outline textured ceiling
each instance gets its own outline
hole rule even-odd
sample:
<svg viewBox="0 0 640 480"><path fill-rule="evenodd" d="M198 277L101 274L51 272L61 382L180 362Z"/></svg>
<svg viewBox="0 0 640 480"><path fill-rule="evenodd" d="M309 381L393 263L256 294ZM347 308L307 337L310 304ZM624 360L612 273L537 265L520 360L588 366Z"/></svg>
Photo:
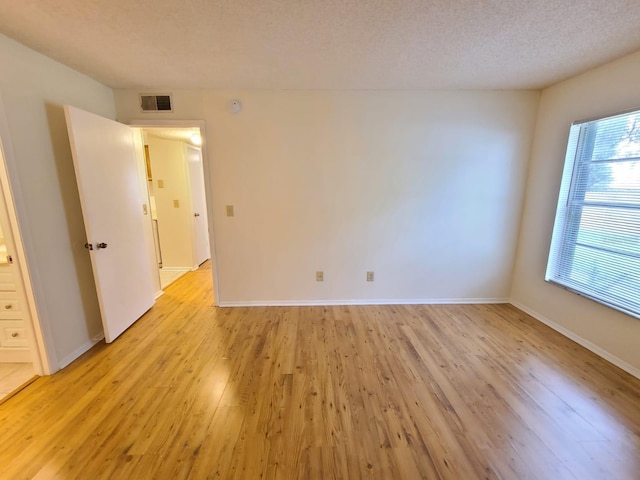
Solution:
<svg viewBox="0 0 640 480"><path fill-rule="evenodd" d="M201 0L0 0L0 32L112 87L161 88L338 89L503 89L544 87L640 48L640 0Z"/></svg>

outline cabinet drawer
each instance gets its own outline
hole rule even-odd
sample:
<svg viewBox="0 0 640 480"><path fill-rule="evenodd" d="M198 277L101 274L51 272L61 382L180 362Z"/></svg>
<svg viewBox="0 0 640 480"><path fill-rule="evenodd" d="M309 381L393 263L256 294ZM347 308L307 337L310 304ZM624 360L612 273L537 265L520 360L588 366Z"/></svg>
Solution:
<svg viewBox="0 0 640 480"><path fill-rule="evenodd" d="M15 291L17 287L15 281L14 275L10 265L0 265L0 291Z"/></svg>
<svg viewBox="0 0 640 480"><path fill-rule="evenodd" d="M18 300L16 292L0 292L0 320L5 319L22 319L23 317L22 306Z"/></svg>
<svg viewBox="0 0 640 480"><path fill-rule="evenodd" d="M2 320L0 323L0 347L27 347L28 345L24 323L21 321L12 321Z"/></svg>

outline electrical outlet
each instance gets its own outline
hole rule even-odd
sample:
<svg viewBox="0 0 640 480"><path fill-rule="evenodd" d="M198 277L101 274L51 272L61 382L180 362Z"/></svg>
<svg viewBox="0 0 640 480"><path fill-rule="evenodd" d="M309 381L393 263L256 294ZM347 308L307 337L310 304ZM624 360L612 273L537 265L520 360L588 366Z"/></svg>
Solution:
<svg viewBox="0 0 640 480"><path fill-rule="evenodd" d="M368 271L366 275L366 281L369 282L373 282L374 280L374 272L372 271Z"/></svg>
<svg viewBox="0 0 640 480"><path fill-rule="evenodd" d="M231 217L235 216L234 215L234 206L232 205L226 205L226 216Z"/></svg>
<svg viewBox="0 0 640 480"><path fill-rule="evenodd" d="M164 180L160 179L158 179L157 182L157 187L160 188L164 188Z"/></svg>
<svg viewBox="0 0 640 480"><path fill-rule="evenodd" d="M180 203L178 199L174 199L173 202L173 204L174 208L178 208L180 207Z"/></svg>
<svg viewBox="0 0 640 480"><path fill-rule="evenodd" d="M323 271L317 271L316 274L316 281L318 282L322 282L324 279Z"/></svg>

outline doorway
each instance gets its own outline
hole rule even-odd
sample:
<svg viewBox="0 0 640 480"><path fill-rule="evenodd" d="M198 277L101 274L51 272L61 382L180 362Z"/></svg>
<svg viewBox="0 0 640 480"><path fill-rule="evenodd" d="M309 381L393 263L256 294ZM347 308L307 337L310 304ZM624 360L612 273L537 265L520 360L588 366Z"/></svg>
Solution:
<svg viewBox="0 0 640 480"><path fill-rule="evenodd" d="M8 398L32 381L42 370L39 359L39 354L32 322L31 307L28 301L27 292L28 283L23 272L25 263L19 260L23 255L17 224L11 221L16 219L5 164L5 159L1 141L0 143L0 402Z"/></svg>
<svg viewBox="0 0 640 480"><path fill-rule="evenodd" d="M149 185L149 178L152 182L152 192L156 196L155 189L164 190L167 184L175 189L176 178L186 176L171 170L166 178L156 178L151 153L145 158L145 135L141 128L129 126L65 104L65 110L87 238L85 246L90 254L106 342L111 343L154 305L154 291L156 298L163 293L160 285L159 268L153 268L157 255L164 264L164 252L154 246ZM193 211L188 198L176 196L174 191L170 197L174 210ZM160 226L157 244L160 248L162 231ZM121 272L130 271L136 275L121 276ZM192 269L198 267L190 262L185 265ZM150 143L151 135L147 135L146 143ZM145 288L138 289L137 284ZM152 152L148 145L147 152Z"/></svg>
<svg viewBox="0 0 640 480"><path fill-rule="evenodd" d="M201 145L202 139L199 127L167 127L141 127L141 133L145 156L145 164L155 257L160 283L160 290L164 289L187 272L195 270L202 264L211 258L211 246L209 236L204 167Z"/></svg>

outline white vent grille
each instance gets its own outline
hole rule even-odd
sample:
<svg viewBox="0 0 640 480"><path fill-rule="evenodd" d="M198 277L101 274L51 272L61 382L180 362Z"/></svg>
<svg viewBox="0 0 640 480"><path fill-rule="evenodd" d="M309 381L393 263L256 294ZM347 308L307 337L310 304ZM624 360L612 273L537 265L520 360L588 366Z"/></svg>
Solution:
<svg viewBox="0 0 640 480"><path fill-rule="evenodd" d="M169 112L173 111L172 104L172 100L171 95L150 95L140 94L140 104L142 112Z"/></svg>

